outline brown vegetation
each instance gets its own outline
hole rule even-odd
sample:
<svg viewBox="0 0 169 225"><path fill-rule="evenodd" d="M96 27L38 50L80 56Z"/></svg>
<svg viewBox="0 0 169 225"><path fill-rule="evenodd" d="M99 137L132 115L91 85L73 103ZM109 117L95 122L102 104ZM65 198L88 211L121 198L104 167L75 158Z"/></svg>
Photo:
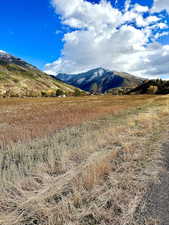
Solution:
<svg viewBox="0 0 169 225"><path fill-rule="evenodd" d="M38 98L10 99L0 99L0 144L3 145L12 141L12 142L23 141L52 134L57 130L68 126L77 125L85 121L96 119L103 116L110 114L117 114L123 111L132 107L136 107L144 104L150 99L155 98L152 96L148 97L142 96L137 96L133 97L129 96L122 97L118 96L114 97L110 96L89 96L85 97L81 97L57 98Z"/></svg>
<svg viewBox="0 0 169 225"><path fill-rule="evenodd" d="M169 112L169 101L168 97L141 96L133 97L104 97L97 97L70 99L61 100L48 100L38 99L40 105L33 105L33 100L23 100L23 102L17 103L17 109L22 107L28 111L29 107L44 110L43 105L46 105L46 111L41 111L40 118L44 114L45 123L49 122L49 118L45 121L45 115L51 111L54 113L49 115L55 115L53 109L56 102L59 109L59 103L66 112L66 104L70 110L71 120L65 120L62 126L71 125L50 136L33 140L28 143L17 143L2 147L0 153L0 225L94 225L121 225L134 224L134 220L133 215L146 189L146 185L150 180L157 176L156 159L159 158L159 151L161 140L167 128L167 124ZM11 103L6 105L12 108L15 104ZM66 113L65 113L63 118L69 118ZM81 125L80 123L87 120L89 120ZM24 107L24 101L27 101ZM42 135L39 131L38 135Z"/></svg>

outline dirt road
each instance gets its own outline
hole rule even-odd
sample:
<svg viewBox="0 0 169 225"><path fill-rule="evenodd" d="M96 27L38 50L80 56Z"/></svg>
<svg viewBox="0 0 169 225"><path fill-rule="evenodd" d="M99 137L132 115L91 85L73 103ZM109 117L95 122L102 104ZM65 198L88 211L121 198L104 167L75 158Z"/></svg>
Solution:
<svg viewBox="0 0 169 225"><path fill-rule="evenodd" d="M162 168L159 175L159 182L155 184L151 184L148 191L144 197L144 201L142 202L138 208L136 215L136 224L139 225L169 225L169 142L164 144L163 143L162 150L163 162L161 162L161 166Z"/></svg>

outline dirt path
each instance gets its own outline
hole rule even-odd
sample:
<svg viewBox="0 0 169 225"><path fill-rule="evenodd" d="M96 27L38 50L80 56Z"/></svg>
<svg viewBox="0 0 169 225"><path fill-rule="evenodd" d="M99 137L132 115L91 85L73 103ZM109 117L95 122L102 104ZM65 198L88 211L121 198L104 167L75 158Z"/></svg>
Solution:
<svg viewBox="0 0 169 225"><path fill-rule="evenodd" d="M159 175L159 182L155 184L151 184L148 191L144 197L144 200L140 205L137 211L136 216L136 224L139 225L169 225L169 140L168 143L163 144L162 149L163 162L162 163L162 168Z"/></svg>

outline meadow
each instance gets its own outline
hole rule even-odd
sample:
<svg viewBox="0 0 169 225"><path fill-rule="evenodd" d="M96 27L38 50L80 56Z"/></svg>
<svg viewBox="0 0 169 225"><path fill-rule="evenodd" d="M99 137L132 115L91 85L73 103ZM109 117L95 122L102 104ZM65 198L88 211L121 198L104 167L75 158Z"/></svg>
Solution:
<svg viewBox="0 0 169 225"><path fill-rule="evenodd" d="M57 98L10 98L0 99L0 145L4 145L11 142L26 141L45 136L52 135L56 131L63 128L80 124L83 122L96 119L110 114L114 115L118 114L123 111L133 107L138 107L144 104L148 100L154 98L151 96L122 96L124 97L107 95L108 96L93 96L79 97Z"/></svg>
<svg viewBox="0 0 169 225"><path fill-rule="evenodd" d="M60 98L30 98L20 99L14 98L0 99L0 225L100 225L119 225L134 225L138 224L135 212L147 189L149 183L158 179L159 166L157 162L162 158L160 149L162 144L168 137L167 131L169 126L169 96L138 95L134 96L114 96L95 96Z"/></svg>

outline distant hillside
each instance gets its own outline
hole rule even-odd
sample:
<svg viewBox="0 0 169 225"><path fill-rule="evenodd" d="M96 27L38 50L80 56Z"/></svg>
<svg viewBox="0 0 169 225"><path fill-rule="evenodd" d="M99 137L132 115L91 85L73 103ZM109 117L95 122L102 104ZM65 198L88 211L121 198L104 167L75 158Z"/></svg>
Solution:
<svg viewBox="0 0 169 225"><path fill-rule="evenodd" d="M145 82L141 85L135 88L128 92L128 94L169 94L169 81L161 80L162 79L158 79L154 80L150 80L144 81Z"/></svg>
<svg viewBox="0 0 169 225"><path fill-rule="evenodd" d="M46 74L35 67L19 58L13 56L5 52L1 51L0 52L0 96L29 96L54 95L58 89L60 94L61 93L74 93L77 89L59 80L57 80Z"/></svg>
<svg viewBox="0 0 169 225"><path fill-rule="evenodd" d="M128 73L118 72L108 70L101 68L97 68L84 73L76 74L59 74L55 77L69 84L79 88L86 91L103 93L107 91L110 91L110 89L120 87L135 87L143 83L143 79L137 77L129 74Z"/></svg>

